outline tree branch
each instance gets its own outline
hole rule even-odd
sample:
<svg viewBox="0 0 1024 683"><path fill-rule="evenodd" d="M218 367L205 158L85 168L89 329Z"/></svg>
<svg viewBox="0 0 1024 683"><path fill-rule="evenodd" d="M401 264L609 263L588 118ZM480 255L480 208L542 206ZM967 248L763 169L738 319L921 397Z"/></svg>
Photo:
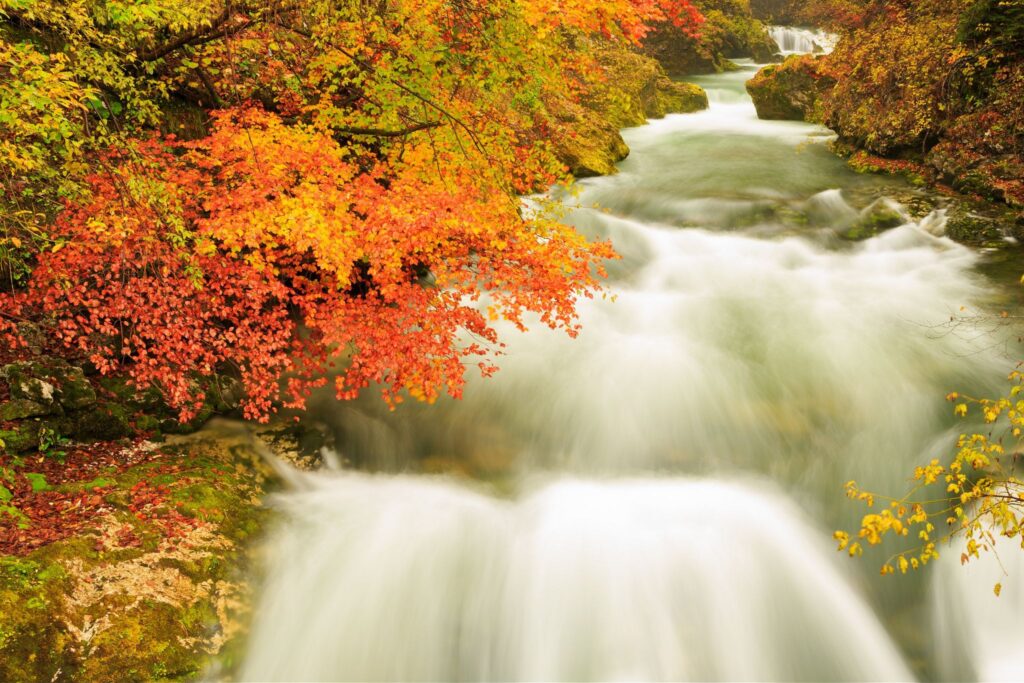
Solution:
<svg viewBox="0 0 1024 683"><path fill-rule="evenodd" d="M340 134L361 135L380 137L402 137L420 131L439 127L441 122L427 122L425 123L419 123L400 130L379 129L375 128L349 127L333 128L334 131Z"/></svg>

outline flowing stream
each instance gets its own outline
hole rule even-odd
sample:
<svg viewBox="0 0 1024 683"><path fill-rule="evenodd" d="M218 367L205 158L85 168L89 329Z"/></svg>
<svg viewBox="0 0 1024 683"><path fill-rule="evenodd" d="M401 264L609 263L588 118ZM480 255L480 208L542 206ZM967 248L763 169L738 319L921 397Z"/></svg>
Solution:
<svg viewBox="0 0 1024 683"><path fill-rule="evenodd" d="M1000 338L951 321L962 309L997 305L1005 285L985 275L985 255L944 238L942 212L914 221L909 214L916 191L895 179L855 175L824 146L830 132L808 124L759 121L742 85L757 67L745 63L741 71L698 79L713 103L705 113L673 116L623 133L633 152L615 176L587 180L567 220L591 236L612 239L622 259L611 264L610 297L580 303L583 331L576 341L537 326L526 334L504 329L509 348L494 379L470 382L464 400L388 411L372 396L347 405L320 396L306 419L320 422L347 468L296 475L298 489L278 497L282 523L268 547L268 570L240 678L247 680L903 680L944 676L998 678L1016 664L985 636L986 620L973 596L991 594L991 584L944 567L934 585L916 576L878 577L883 551L854 561L835 553L831 530L854 525L865 510L843 497L843 483L852 478L875 490L901 492L915 464L948 453L962 424L954 420L946 392L998 392L1010 365ZM845 239L876 225L879 214L903 224L861 241ZM1021 633L1019 591L999 624Z"/></svg>

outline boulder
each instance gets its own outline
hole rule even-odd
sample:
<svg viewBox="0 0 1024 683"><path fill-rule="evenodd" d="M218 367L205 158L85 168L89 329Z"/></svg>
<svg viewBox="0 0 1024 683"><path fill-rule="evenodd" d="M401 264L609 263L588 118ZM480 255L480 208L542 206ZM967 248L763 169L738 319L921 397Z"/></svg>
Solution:
<svg viewBox="0 0 1024 683"><path fill-rule="evenodd" d="M604 75L577 101L565 98L545 102L546 109L554 122L551 138L557 155L575 177L581 178L614 173L616 163L628 155L629 149L619 133L620 128L643 125L648 118L659 118L671 113L685 113L707 108L707 96L699 86L672 81L654 59L634 52L623 46L597 45L593 50Z"/></svg>
<svg viewBox="0 0 1024 683"><path fill-rule="evenodd" d="M19 453L38 449L40 424L34 420L29 420L18 423L10 429L0 430L0 441L2 445L0 452Z"/></svg>
<svg viewBox="0 0 1024 683"><path fill-rule="evenodd" d="M29 400L44 406L56 408L50 412L61 412L56 403L67 409L74 410L93 405L97 398L94 390L81 368L70 364L60 359L43 358L37 361L13 363L0 368L0 377L6 379L12 398Z"/></svg>
<svg viewBox="0 0 1024 683"><path fill-rule="evenodd" d="M759 119L820 122L822 118L822 97L835 86L835 79L823 72L821 59L810 55L795 55L788 58L781 64L764 66L745 86L754 102Z"/></svg>
<svg viewBox="0 0 1024 683"><path fill-rule="evenodd" d="M91 384L86 378L82 368L75 366L68 365L61 367L57 367L52 370L58 389L58 400L64 408L72 410L80 409L93 405L97 402L97 395Z"/></svg>
<svg viewBox="0 0 1024 683"><path fill-rule="evenodd" d="M28 399L20 398L16 398L0 404L0 421L11 421L34 417L49 415L53 409L52 404L48 406Z"/></svg>

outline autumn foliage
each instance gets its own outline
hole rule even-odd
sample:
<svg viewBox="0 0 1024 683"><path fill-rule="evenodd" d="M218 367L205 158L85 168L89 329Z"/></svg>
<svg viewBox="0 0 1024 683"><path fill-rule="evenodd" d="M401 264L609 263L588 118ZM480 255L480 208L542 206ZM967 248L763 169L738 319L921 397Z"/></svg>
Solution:
<svg viewBox="0 0 1024 683"><path fill-rule="evenodd" d="M342 399L378 382L389 402L459 394L467 363L488 375L501 345L491 324L502 317L523 328L530 317L575 334L575 301L596 291L610 245L590 242L559 222L543 202L527 213L518 195L568 179L545 138L552 126L544 101L580 92L592 72L585 52L570 49L578 35L597 34L628 42L640 41L651 21L669 21L693 31L701 17L686 0L576 0L555 5L548 0L414 0L391 3L304 1L295 3L156 0L127 3L1 1L11 105L0 111L3 197L8 217L0 234L0 258L19 252L31 272L8 278L0 323L8 340L17 344L16 325L27 318L51 327L61 343L105 372L126 371L139 387L158 386L187 419L204 401L196 378L224 372L238 374L246 389L246 416L264 419L281 398L295 406L326 377L333 358L342 361L335 388Z"/></svg>

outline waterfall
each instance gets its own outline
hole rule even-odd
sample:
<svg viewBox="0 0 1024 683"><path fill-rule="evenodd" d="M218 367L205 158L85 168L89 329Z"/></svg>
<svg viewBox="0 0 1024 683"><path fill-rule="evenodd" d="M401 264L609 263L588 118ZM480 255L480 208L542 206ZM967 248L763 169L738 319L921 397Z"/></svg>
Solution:
<svg viewBox="0 0 1024 683"><path fill-rule="evenodd" d="M873 490L901 492L914 465L949 452L964 424L943 397L952 389L985 396L999 389L1011 364L991 349L1006 341L958 324L961 308L981 307L1003 287L979 274L983 256L942 236L944 213L916 219L894 196L911 191L899 180L853 173L822 144L830 132L806 123L759 121L742 84L757 68L747 63L740 71L701 78L713 104L707 112L672 117L623 132L633 152L615 176L581 181L577 201L567 197L567 221L591 237L611 240L623 258L610 264L609 298L580 301L581 334L573 341L530 320L528 333L499 329L508 345L494 379L469 379L464 400L389 409L372 395L340 405L328 391L313 397L307 419L321 422L340 457L376 473L324 472L304 476L302 489L277 498L282 524L268 542L269 573L257 605L250 647L240 672L242 680L909 680L941 670L978 671L990 652L942 663L918 637L895 625L924 620L925 586L906 577L882 579L868 558L857 563L835 556L831 530L854 527L865 510L842 498L842 483L852 478ZM985 623L958 621L957 643L985 632ZM853 242L849 231L866 221L866 239ZM884 213L891 218L882 228L870 220Z"/></svg>
<svg viewBox="0 0 1024 683"><path fill-rule="evenodd" d="M912 676L873 615L839 573L815 534L785 499L761 486L705 480L653 479L590 481L568 478L540 485L517 501L502 501L445 480L347 475L317 477L315 492L281 500L288 528L274 546L269 587L241 679L262 681L529 680L910 680Z"/></svg>
<svg viewBox="0 0 1024 683"><path fill-rule="evenodd" d="M945 549L933 578L931 599L932 603L935 657L943 680L1020 681L1024 672L1021 657L1024 652L1024 556L1019 539L1008 539L997 535L994 552L985 552L965 565L961 565L960 554L965 550L964 543ZM997 582L1004 586L998 596L993 591Z"/></svg>
<svg viewBox="0 0 1024 683"><path fill-rule="evenodd" d="M784 26L769 26L768 31L770 36L778 46L780 53L785 56L793 54L826 54L832 51L837 41L837 37L824 31Z"/></svg>

